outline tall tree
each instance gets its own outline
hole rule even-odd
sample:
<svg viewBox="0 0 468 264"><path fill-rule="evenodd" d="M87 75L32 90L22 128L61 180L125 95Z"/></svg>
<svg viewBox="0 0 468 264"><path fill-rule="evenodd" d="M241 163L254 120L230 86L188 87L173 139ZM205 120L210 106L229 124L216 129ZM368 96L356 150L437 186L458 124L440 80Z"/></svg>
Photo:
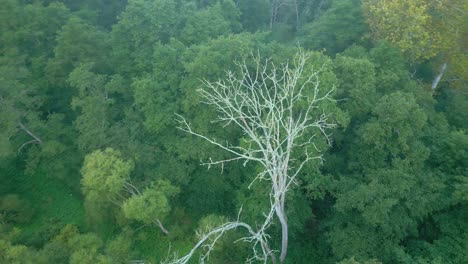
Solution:
<svg viewBox="0 0 468 264"><path fill-rule="evenodd" d="M118 132L114 124L118 122L123 118L126 102L125 97L130 95L125 95L126 89L126 81L119 75L109 76L101 74L97 74L93 72L95 65L92 63L86 63L76 67L69 75L68 82L71 87L77 90L76 95L72 97L71 108L76 111L77 115L74 125L79 134L77 141L79 148L87 152L108 146L115 140L115 136Z"/></svg>
<svg viewBox="0 0 468 264"><path fill-rule="evenodd" d="M195 13L187 19L185 26L181 33L181 38L187 45L201 43L208 41L210 38L215 38L222 35L227 35L233 32L240 31L239 11L232 1L222 1L222 3L217 3L214 5L206 8Z"/></svg>
<svg viewBox="0 0 468 264"><path fill-rule="evenodd" d="M133 185L129 184L130 174L134 166L133 162L129 161L124 161L121 157L121 153L109 147L103 151L97 150L86 156L81 170L82 176L81 184L85 199L85 204L90 222L97 224L102 224L109 214L109 209L112 204L118 204L121 194L125 188L133 189Z"/></svg>
<svg viewBox="0 0 468 264"><path fill-rule="evenodd" d="M444 143L450 137L449 128L444 116L434 110L435 102L431 95L410 79L409 73L405 71L404 61L387 45L380 45L367 53L364 49L354 48L337 57L335 70L340 83L337 93L353 99L340 101L340 106L350 114L351 122L345 131L335 133L335 144L327 163L324 172L329 174L333 181L322 183L336 202L326 217L327 239L330 243L334 260L340 260L353 257L360 261L375 259L383 262L424 263L427 253L419 254L428 251L427 243L439 239L438 245L431 249L443 256L450 253L456 260L461 256L458 249L464 245L458 238L454 238L440 219L445 215L453 215L454 222L459 220L460 201L452 198L455 187L460 183L458 179L459 172L454 172L443 164L449 160L455 161ZM445 254L440 247L443 242L454 244L454 250ZM452 164L450 168L461 166Z"/></svg>
<svg viewBox="0 0 468 264"><path fill-rule="evenodd" d="M240 127L244 134L241 146L220 143L194 131L185 119L181 117L181 129L231 153L234 157L221 160L209 160L206 164L210 166L238 160L258 162L262 168L261 172L254 177L252 183L257 180L267 180L271 182L270 201L271 206L264 222L258 230L243 222L229 222L207 233L187 256L174 261L174 263L186 263L191 257L196 249L213 237L212 246L224 232L240 227L247 229L249 236L244 239L254 241L254 258L265 261L269 258L276 263L276 258L269 248L265 233L274 216L279 220L282 232L280 262L285 261L288 244L288 222L285 209L286 194L293 186L301 170L308 161L321 158L320 152L315 143L328 138L327 130L335 125L328 122L329 112L332 108L331 95L333 90L329 87L323 88L319 85L321 70L314 67L327 67L307 63L310 55L301 52L295 58L291 66L284 64L278 68L267 60L264 64L259 58L255 58L254 69L251 73L245 62L239 64L239 73L228 72L226 80L213 83L205 82L206 89L200 89L199 92L205 103L214 106L218 113L218 121ZM256 253L255 246L260 246L262 251L261 256ZM297 157L301 161L296 161L293 157ZM207 258L208 252L201 258ZM325 138L318 139L321 135Z"/></svg>
<svg viewBox="0 0 468 264"><path fill-rule="evenodd" d="M448 66L451 66L454 75L466 81L467 56L465 51L468 32L468 28L466 24L468 13L468 5L466 1L458 0L433 1L421 0L401 1L367 0L363 2L364 11L370 27L375 37L385 39L395 44L404 52L408 55L411 61L418 61L426 59L438 58L440 69L432 84L432 89L436 89Z"/></svg>
<svg viewBox="0 0 468 264"><path fill-rule="evenodd" d="M169 231L164 226L162 222L171 210L170 206L169 199L179 193L179 189L171 185L168 181L161 180L154 184L153 184L141 192L137 190L133 195L122 204L122 210L127 218L138 220L146 224L152 224L156 223L164 234L169 234Z"/></svg>
<svg viewBox="0 0 468 264"><path fill-rule="evenodd" d="M188 2L184 1L162 0L151 1L149 0L130 0L120 18L118 23L113 26L112 31L113 57L117 65L117 69L119 73L132 73L136 75L151 71L153 48L158 42L165 44L173 37L178 36L186 18L187 10L191 10L194 7Z"/></svg>
<svg viewBox="0 0 468 264"><path fill-rule="evenodd" d="M360 44L363 42L362 38L367 33L368 29L363 17L359 0L336 0L331 2L330 7L324 11L320 16L305 25L299 32L299 39L302 46L314 50L323 50L328 54L334 54L342 51L354 44Z"/></svg>

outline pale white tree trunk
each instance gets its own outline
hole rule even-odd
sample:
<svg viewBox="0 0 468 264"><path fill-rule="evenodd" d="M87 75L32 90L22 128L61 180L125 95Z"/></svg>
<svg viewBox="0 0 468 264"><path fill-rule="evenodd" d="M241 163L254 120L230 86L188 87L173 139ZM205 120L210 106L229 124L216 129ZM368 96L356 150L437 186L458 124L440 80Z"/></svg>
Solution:
<svg viewBox="0 0 468 264"><path fill-rule="evenodd" d="M279 1L282 1L280 0L273 0L272 2L270 18L270 30L273 29L273 26L276 22L277 15L279 7Z"/></svg>
<svg viewBox="0 0 468 264"><path fill-rule="evenodd" d="M446 71L448 64L446 61L441 67L441 68L438 75L437 75L432 84L432 90L435 90L437 87L444 74Z"/></svg>
<svg viewBox="0 0 468 264"><path fill-rule="evenodd" d="M156 219L156 221L161 230L165 235L169 235L169 231L165 228L159 219Z"/></svg>
<svg viewBox="0 0 468 264"><path fill-rule="evenodd" d="M299 9L299 5L297 1L298 0L294 0L294 4L296 19L296 30L299 31L300 25Z"/></svg>
<svg viewBox="0 0 468 264"><path fill-rule="evenodd" d="M285 259L287 254L288 240L288 226L286 216L284 210L284 209L276 207L276 214L279 220L281 225L282 235L281 247L280 262L283 262Z"/></svg>

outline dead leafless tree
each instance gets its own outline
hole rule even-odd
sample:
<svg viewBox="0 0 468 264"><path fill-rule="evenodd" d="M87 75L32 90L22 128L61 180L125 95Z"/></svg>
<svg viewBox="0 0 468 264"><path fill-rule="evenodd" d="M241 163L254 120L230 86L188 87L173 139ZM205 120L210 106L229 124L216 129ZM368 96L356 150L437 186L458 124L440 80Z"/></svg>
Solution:
<svg viewBox="0 0 468 264"><path fill-rule="evenodd" d="M299 29L299 4L297 0L273 0L271 1L270 22L270 30L274 28L272 27L277 23L278 17L280 10L283 6L287 6L290 8L294 8L294 12L296 17L296 29Z"/></svg>
<svg viewBox="0 0 468 264"><path fill-rule="evenodd" d="M246 62L238 63L239 72L227 72L227 79L215 82L203 81L205 88L198 90L205 104L215 107L218 113L217 121L227 126L232 124L241 128L247 142L246 146L235 146L229 143L225 144L194 131L189 123L182 116L178 116L181 130L201 138L232 154L234 157L223 160L210 160L203 165L222 165L228 161L242 160L244 164L250 161L259 163L264 169L251 181L266 180L271 183L270 201L271 205L270 211L265 213L264 223L255 228L239 219L224 224L200 236L200 240L186 256L166 261L172 263L187 263L197 250L204 248L206 253L201 256L200 263L207 259L215 243L223 233L233 229L244 228L249 235L241 240L254 243L252 260L260 260L266 263L269 258L275 263L276 258L268 243L269 236L266 231L276 217L281 224L282 238L279 261L283 262L287 254L288 238L288 223L285 211L286 194L293 186L297 177L306 163L313 159L323 160L314 142L319 134L324 135L330 145L328 130L336 125L328 122L329 116L321 106L323 101L331 100L332 89L321 90L319 75L322 68L310 70L307 63L309 55L301 51L296 56L292 64L286 63L278 67L269 60L263 61L258 57L253 57L255 68L250 70ZM293 150L295 157L302 157L301 160L293 160ZM309 146L313 146L315 154L311 154Z"/></svg>

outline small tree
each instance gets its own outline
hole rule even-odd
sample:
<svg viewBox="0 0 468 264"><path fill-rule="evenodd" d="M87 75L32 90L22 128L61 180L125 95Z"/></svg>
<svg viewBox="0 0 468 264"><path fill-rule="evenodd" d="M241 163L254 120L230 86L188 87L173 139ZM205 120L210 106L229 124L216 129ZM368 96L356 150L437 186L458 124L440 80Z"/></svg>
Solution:
<svg viewBox="0 0 468 264"><path fill-rule="evenodd" d="M127 218L144 222L146 224L156 223L164 234L169 234L169 232L163 225L161 221L170 211L169 197L170 198L178 194L179 189L171 185L169 181L164 180L160 180L148 187L142 192L134 185L130 182L130 174L134 167L133 161L124 161L121 156L120 152L111 148L108 148L103 151L97 150L86 156L82 170L83 177L81 181L86 204L93 210L87 213L93 216L95 213L100 214L104 206L110 205L111 202L120 207Z"/></svg>
<svg viewBox="0 0 468 264"><path fill-rule="evenodd" d="M160 219L161 219L167 216L171 209L168 197L169 198L179 194L179 189L171 185L169 181L161 180L154 184L153 184L141 193L136 189L137 193L123 202L122 209L125 216L130 219L141 221L146 224L156 223L164 234L168 235L169 231L164 227Z"/></svg>
<svg viewBox="0 0 468 264"><path fill-rule="evenodd" d="M102 203L117 198L122 189L126 186L132 171L135 165L130 161L124 161L121 156L120 152L111 148L107 148L103 151L97 150L86 156L81 171L83 177L81 181L83 192L87 201L94 203Z"/></svg>
<svg viewBox="0 0 468 264"><path fill-rule="evenodd" d="M336 126L328 122L325 101L331 101L332 88L325 90L320 88L319 75L323 67L317 70L308 62L310 55L300 51L296 56L292 65L285 63L278 67L268 59L264 62L255 56L253 71L245 61L238 63L239 73L227 72L227 80L214 82L204 81L205 89L198 89L204 103L215 107L218 113L217 121L228 125L233 124L241 129L244 135L243 144L236 146L229 143L224 144L193 131L189 123L179 114L180 129L188 133L199 137L220 148L233 154L232 158L221 160L211 160L203 165L222 165L226 162L240 160L244 161L244 165L250 161L259 163L263 169L252 181L267 180L271 183L270 199L271 207L263 223L256 228L239 220L228 222L201 235L199 241L187 255L179 259L171 260L172 263L187 263L197 249L206 248L206 252L199 257L201 262L207 259L217 240L227 231L238 228L245 228L250 235L240 240L254 243L252 260L260 260L266 262L269 257L276 264L276 258L269 246L267 229L276 217L281 224L282 236L280 262L284 261L287 253L288 239L288 223L285 211L286 194L293 186L297 177L306 163L313 159L322 159L319 149L314 143L320 134L325 136L328 144L331 144L326 129Z"/></svg>

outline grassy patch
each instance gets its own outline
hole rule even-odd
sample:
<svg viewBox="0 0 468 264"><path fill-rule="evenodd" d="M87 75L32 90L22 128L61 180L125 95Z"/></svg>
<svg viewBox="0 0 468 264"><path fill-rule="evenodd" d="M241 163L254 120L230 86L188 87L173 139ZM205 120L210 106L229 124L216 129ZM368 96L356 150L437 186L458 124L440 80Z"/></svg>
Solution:
<svg viewBox="0 0 468 264"><path fill-rule="evenodd" d="M34 211L31 221L20 226L22 233L20 239L29 244L33 244L37 246L57 233L60 228L67 224L74 224L82 228L84 221L84 210L81 198L79 194L73 193L71 189L63 182L58 179L49 178L43 175L33 175L15 174L14 187L9 191L18 195L30 204Z"/></svg>

